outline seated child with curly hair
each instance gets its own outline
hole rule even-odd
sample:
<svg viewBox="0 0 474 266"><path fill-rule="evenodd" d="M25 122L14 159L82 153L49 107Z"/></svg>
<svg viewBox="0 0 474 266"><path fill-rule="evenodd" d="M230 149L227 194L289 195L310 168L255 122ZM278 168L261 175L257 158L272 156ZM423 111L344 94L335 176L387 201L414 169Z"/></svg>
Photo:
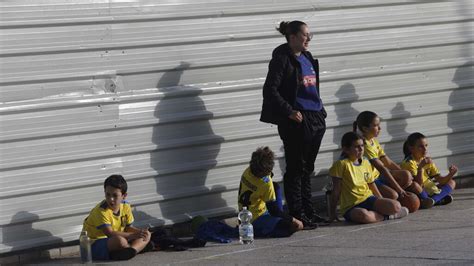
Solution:
<svg viewBox="0 0 474 266"><path fill-rule="evenodd" d="M252 155L250 165L244 172L241 178L238 197L238 205L240 211L245 206L252 214L252 224L254 228L254 233L255 237L287 237L291 235L295 232L303 229L302 222L284 212L282 202L281 190L278 184L272 181L273 174L272 172L274 165L274 154L269 147L259 147Z"/></svg>

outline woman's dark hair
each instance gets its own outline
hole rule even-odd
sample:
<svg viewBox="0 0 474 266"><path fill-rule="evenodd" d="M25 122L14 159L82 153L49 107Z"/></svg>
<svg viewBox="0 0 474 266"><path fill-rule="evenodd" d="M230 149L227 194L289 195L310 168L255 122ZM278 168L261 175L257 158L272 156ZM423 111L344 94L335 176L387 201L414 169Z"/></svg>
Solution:
<svg viewBox="0 0 474 266"><path fill-rule="evenodd" d="M422 133L416 132L409 135L403 145L403 152L405 157L407 157L411 155L411 153L409 147L411 147L415 145L418 140L426 138Z"/></svg>
<svg viewBox="0 0 474 266"><path fill-rule="evenodd" d="M110 175L104 182L104 190L105 190L107 186L112 186L110 187L116 188L121 190L122 194L124 194L126 193L128 188L127 183L122 175Z"/></svg>
<svg viewBox="0 0 474 266"><path fill-rule="evenodd" d="M370 127L370 125L374 120L377 116L377 114L373 112L369 111L363 111L357 116L356 121L353 122L353 131L356 132L358 127L360 131L363 131L363 127Z"/></svg>
<svg viewBox="0 0 474 266"><path fill-rule="evenodd" d="M256 151L252 153L252 155L250 163L250 169L253 175L257 177L263 177L267 175L273 170L274 164L274 158L275 156L272 150L268 147L261 147L256 150Z"/></svg>
<svg viewBox="0 0 474 266"><path fill-rule="evenodd" d="M295 35L299 32L301 31L301 26L305 25L307 24L301 21L295 21L297 20L289 22L287 21L282 21L277 29L282 35L284 35L288 43L289 39L290 34L291 35Z"/></svg>

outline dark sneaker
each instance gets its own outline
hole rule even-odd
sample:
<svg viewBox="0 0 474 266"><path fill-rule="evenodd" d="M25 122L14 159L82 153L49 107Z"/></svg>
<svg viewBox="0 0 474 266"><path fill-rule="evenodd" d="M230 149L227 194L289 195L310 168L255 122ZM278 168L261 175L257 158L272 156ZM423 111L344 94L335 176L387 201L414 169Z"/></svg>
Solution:
<svg viewBox="0 0 474 266"><path fill-rule="evenodd" d="M319 226L326 226L330 224L327 219L325 219L320 216L316 214L314 214L311 219L311 221Z"/></svg>
<svg viewBox="0 0 474 266"><path fill-rule="evenodd" d="M126 248L114 251L109 252L109 256L111 260L128 260L134 257L137 253L135 249L131 247L127 247L129 248Z"/></svg>
<svg viewBox="0 0 474 266"><path fill-rule="evenodd" d="M435 203L435 201L431 198L428 198L424 199L420 199L420 209L428 209L432 207Z"/></svg>
<svg viewBox="0 0 474 266"><path fill-rule="evenodd" d="M296 219L300 220L303 224L303 230L313 230L319 227L317 223L313 223L311 219L310 219L305 215L304 214L299 218Z"/></svg>
<svg viewBox="0 0 474 266"><path fill-rule="evenodd" d="M451 195L447 195L438 202L437 201L436 205L445 205L449 204L453 201L453 197Z"/></svg>
<svg viewBox="0 0 474 266"><path fill-rule="evenodd" d="M154 251L155 249L155 247L152 241L151 241L149 242L148 242L144 249L140 252L139 253L139 254L147 252Z"/></svg>

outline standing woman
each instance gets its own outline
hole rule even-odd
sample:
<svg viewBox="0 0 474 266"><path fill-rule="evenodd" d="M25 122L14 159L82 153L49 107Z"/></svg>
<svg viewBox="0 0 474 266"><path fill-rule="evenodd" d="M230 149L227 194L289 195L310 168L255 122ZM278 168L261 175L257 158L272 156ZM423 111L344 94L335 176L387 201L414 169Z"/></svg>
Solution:
<svg viewBox="0 0 474 266"><path fill-rule="evenodd" d="M278 132L284 144L286 167L286 172L284 176L284 186L285 196L290 215L302 221L306 229L316 228L318 223L326 221L315 213L311 199L311 182L310 177L313 172L315 160L326 128L325 122L326 114L320 97L319 82L319 65L308 50L309 44L313 36L306 24L300 21L281 22L278 30L288 41L274 49L263 89L263 103L260 121L274 124L278 126Z"/></svg>

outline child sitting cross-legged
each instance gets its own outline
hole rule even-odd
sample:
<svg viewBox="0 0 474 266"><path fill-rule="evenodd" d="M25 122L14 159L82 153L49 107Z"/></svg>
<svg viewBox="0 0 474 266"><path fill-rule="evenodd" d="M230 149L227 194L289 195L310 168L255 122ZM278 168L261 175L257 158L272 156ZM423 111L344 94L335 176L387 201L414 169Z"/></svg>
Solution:
<svg viewBox="0 0 474 266"><path fill-rule="evenodd" d="M91 246L92 256L92 260L127 260L132 258L138 253L145 250L153 250L153 245L150 241L151 233L146 229L139 229L133 226L134 219L130 205L125 199L127 195L127 183L121 175L112 175L105 180L104 185L105 199L95 206L84 221L83 226L83 231L87 231L88 235L93 242Z"/></svg>
<svg viewBox="0 0 474 266"><path fill-rule="evenodd" d="M416 182L422 186L436 205L445 205L451 203L454 198L450 195L454 189L456 185L455 181L452 179L459 169L454 165L450 165L448 169L449 173L443 177L431 158L428 155L428 143L427 138L422 134L418 132L409 135L404 144L403 150L404 152L405 158L401 165L402 168L411 172Z"/></svg>
<svg viewBox="0 0 474 266"><path fill-rule="evenodd" d="M333 184L333 190L331 194L329 217L330 221L338 220L336 212L336 206L340 197L340 209L346 221L358 223L373 223L389 219L397 219L407 216L409 212L406 207L402 207L398 201L382 197L374 182L380 173L374 168L373 168L368 160L363 157L364 151L364 145L363 138L355 132L347 132L342 138L342 154L340 159L333 164L329 171Z"/></svg>

